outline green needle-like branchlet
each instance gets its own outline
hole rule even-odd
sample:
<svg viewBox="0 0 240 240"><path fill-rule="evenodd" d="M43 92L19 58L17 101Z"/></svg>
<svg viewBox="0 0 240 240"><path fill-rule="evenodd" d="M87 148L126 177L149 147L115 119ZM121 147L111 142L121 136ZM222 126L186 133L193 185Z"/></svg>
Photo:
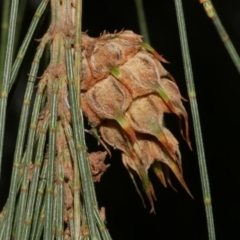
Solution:
<svg viewBox="0 0 240 240"><path fill-rule="evenodd" d="M27 163L24 169L23 179L21 187L20 195L18 201L18 213L15 217L16 227L16 229L14 229L14 238L17 240L23 239L22 236L23 224L25 212L27 199L28 195L29 177L30 164L28 163Z"/></svg>
<svg viewBox="0 0 240 240"><path fill-rule="evenodd" d="M55 235L57 240L61 240L63 239L64 229L63 212L64 206L64 176L63 165L64 159L62 146L58 146L57 144L57 148L58 156L56 160L56 196L55 194L56 202L56 210ZM61 125L61 124L60 120L58 123L57 132L57 138L61 139L64 135L64 131Z"/></svg>
<svg viewBox="0 0 240 240"><path fill-rule="evenodd" d="M53 216L54 198L53 193L54 195L54 182L55 164L56 140L57 118L57 105L59 85L56 81L58 80L53 78L55 77L52 77L51 81L53 82L52 87L52 92L51 103L50 114L49 135L48 149L49 153L48 162L47 187L46 185L46 200L45 213L48 213L45 215L44 228L44 235L43 239L45 240L52 239L53 237ZM56 39L57 43L55 44L60 45L61 45L61 37L57 35Z"/></svg>
<svg viewBox="0 0 240 240"><path fill-rule="evenodd" d="M62 119L62 123L64 127L65 134L68 142L68 145L70 149L71 156L73 160L74 176L74 181L73 185L74 193L74 214L73 212L74 220L74 225L75 239L79 239L80 233L80 225L81 217L80 219L81 214L80 209L80 177L78 164L77 159L77 155L74 142L73 135L71 127L67 121L65 120L67 119Z"/></svg>
<svg viewBox="0 0 240 240"><path fill-rule="evenodd" d="M68 212L68 216L69 220L70 224L69 222L70 235L73 236L75 235L74 226L74 221L73 212L71 208Z"/></svg>
<svg viewBox="0 0 240 240"><path fill-rule="evenodd" d="M26 7L27 3L27 0L21 0L19 4L19 7L17 19L17 25L15 37L14 50L14 54L15 56L16 52L19 42L19 40L21 33L23 25L23 21L25 14Z"/></svg>
<svg viewBox="0 0 240 240"><path fill-rule="evenodd" d="M80 88L81 80L81 61L82 63L81 54L81 40L82 22L82 0L78 0L80 1L76 1L75 20L75 31L74 50L74 55L75 53L74 60L75 58L74 65L75 74L74 76L76 84L76 88L78 96L79 101L80 99L79 95L80 97L81 86Z"/></svg>
<svg viewBox="0 0 240 240"><path fill-rule="evenodd" d="M90 170L90 168L86 152L85 140L84 131L83 117L78 107L76 89L74 77L73 62L73 58L71 50L71 45L68 39L66 39L65 47L66 49L66 57L67 73L69 86L71 110L73 127L74 137L75 144L77 152L77 157L79 165L80 173L81 177L82 191L84 202L86 209L87 220L89 225L90 234L92 239L96 239L96 227L94 218L93 207L93 202L90 183L93 181Z"/></svg>
<svg viewBox="0 0 240 240"><path fill-rule="evenodd" d="M1 32L0 37L1 35L0 42L1 42L0 47L0 91L2 87L2 82L4 65L6 53L7 39L8 35L9 21L9 16L10 18L9 12L10 14L11 1L3 1L2 5L1 20Z"/></svg>
<svg viewBox="0 0 240 240"><path fill-rule="evenodd" d="M200 0L200 3L202 3L208 17L211 18L222 41L223 41L224 45L226 48L234 64L239 72L240 74L240 58L233 44L220 19L217 13L211 0Z"/></svg>
<svg viewBox="0 0 240 240"><path fill-rule="evenodd" d="M30 25L26 35L23 41L17 54L16 60L15 61L12 67L11 76L11 77L8 88L8 92L10 91L12 86L15 81L20 67L27 50L29 46L30 42L38 24L41 17L44 12L45 11L48 4L49 0L42 0L34 15L33 19Z"/></svg>
<svg viewBox="0 0 240 240"><path fill-rule="evenodd" d="M4 231L6 224L6 223L4 220L0 225L0 240L2 240L3 239Z"/></svg>
<svg viewBox="0 0 240 240"><path fill-rule="evenodd" d="M20 118L19 128L17 138L16 146L14 156L14 162L10 188L10 196L8 200L9 204L7 218L7 222L8 222L5 233L5 239L9 239L11 234L13 217L14 213L17 192L18 186L18 181L19 169L23 155L24 142L26 133L28 116L29 114L30 104L32 96L39 65L39 62L42 56L43 51L45 46L46 40L44 37L39 46L34 58L29 77L27 86L24 97L22 110Z"/></svg>
<svg viewBox="0 0 240 240"><path fill-rule="evenodd" d="M101 217L99 213L98 209L95 209L94 214L95 214L95 218L98 226L98 229L102 237L102 239L107 240L111 240L111 237L105 225L104 221Z"/></svg>
<svg viewBox="0 0 240 240"><path fill-rule="evenodd" d="M135 0L136 7L137 11L139 27L140 27L140 31L143 37L144 37L144 41L149 44L150 44L149 32L148 31L146 19L145 14L143 2L142 0Z"/></svg>
<svg viewBox="0 0 240 240"><path fill-rule="evenodd" d="M36 234L35 234L33 239L36 240L40 240L42 235L44 225L44 221L46 216L45 214L46 198L46 194L44 200L44 201L42 205L40 215L38 221L36 232ZM51 239L53 239L52 237Z"/></svg>
<svg viewBox="0 0 240 240"><path fill-rule="evenodd" d="M199 165L203 195L207 220L208 232L209 236L209 240L215 240L215 235L214 222L212 210L210 188L206 163L205 154L202 135L201 131L201 127L196 96L192 70L187 37L183 9L181 0L175 0L175 4L179 31L181 44L183 58L185 74L188 91L190 102L193 121L195 136Z"/></svg>
<svg viewBox="0 0 240 240"><path fill-rule="evenodd" d="M38 142L37 150L35 160L33 165L33 169L31 183L28 196L28 201L26 207L26 211L24 215L24 221L22 238L20 239L28 239L30 232L31 227L32 225L32 221L34 209L35 200L37 196L37 188L39 180L39 176L44 156L44 150L46 142L46 134L48 126L48 121L46 121L43 125L41 131ZM40 105L41 100L40 96L38 100L38 105Z"/></svg>
<svg viewBox="0 0 240 240"><path fill-rule="evenodd" d="M33 240L35 240L36 233L38 224L39 224L38 220L41 219L40 216L40 211L44 197L46 183L47 177L48 156L48 153L46 153L44 161L43 166L41 171L40 180L38 184L38 187L36 201L34 208L34 213L32 226L31 231L31 235L30 239ZM43 128L42 130L44 129L44 125L42 128ZM40 130L41 132L41 129ZM43 132L44 134L44 131Z"/></svg>
<svg viewBox="0 0 240 240"><path fill-rule="evenodd" d="M8 90L11 74L13 57L14 45L14 41L16 26L17 15L18 9L18 0L12 0L11 5L10 17L8 34L6 50L6 55L5 59L3 76L2 85L0 91L0 180L1 178L2 154L3 152L3 142L4 138L5 126L6 111L8 95ZM6 239L7 240L10 238L10 234ZM10 224L7 224L7 229L9 225Z"/></svg>

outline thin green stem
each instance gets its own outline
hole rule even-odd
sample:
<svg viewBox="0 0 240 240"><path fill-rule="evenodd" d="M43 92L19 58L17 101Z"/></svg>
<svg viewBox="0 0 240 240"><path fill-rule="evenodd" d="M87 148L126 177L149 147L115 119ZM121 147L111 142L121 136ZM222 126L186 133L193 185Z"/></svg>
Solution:
<svg viewBox="0 0 240 240"><path fill-rule="evenodd" d="M50 116L49 135L49 139L48 146L49 144L48 171L47 177L46 198L46 207L45 212L47 213L45 218L44 229L44 235L43 239L48 240L52 238L53 236L53 215L54 195L53 197L54 189L54 172L55 161L56 143L56 139L57 117L57 109L58 103L57 105L59 87L58 83L55 83L56 79L50 79L53 81L52 90ZM61 42L61 38L56 37L56 43L60 48Z"/></svg>
<svg viewBox="0 0 240 240"><path fill-rule="evenodd" d="M74 229L75 233L74 237L76 240L79 239L80 233L80 220L81 222L80 213L80 177L78 164L77 159L77 155L73 138L73 135L71 127L67 121L66 119L62 119L62 123L64 127L65 134L68 142L68 145L70 149L71 156L73 160L74 176L73 190L74 194L74 214L73 212L74 220Z"/></svg>
<svg viewBox="0 0 240 240"><path fill-rule="evenodd" d="M17 56L12 68L11 75L11 77L8 88L8 92L10 91L12 86L16 79L20 67L27 50L30 42L38 24L38 23L48 4L49 0L42 0L34 15L33 19L30 25L27 33L23 41L17 54Z"/></svg>
<svg viewBox="0 0 240 240"><path fill-rule="evenodd" d="M194 128L198 158L199 167L203 194L203 198L205 206L207 221L209 240L215 240L215 236L214 221L212 210L210 188L208 176L203 141L202 137L200 120L198 111L198 107L197 103L194 83L190 57L187 36L186 32L184 16L182 4L182 0L174 0L176 9L178 25L180 37L182 53L183 57L185 74L188 92L189 96Z"/></svg>
<svg viewBox="0 0 240 240"><path fill-rule="evenodd" d="M81 39L82 21L82 0L78 0L80 1L76 1L75 18L75 32L74 51L75 57L74 61L75 67L74 65L75 71L74 79L75 77L77 95L79 100L78 103L80 100L80 93L81 89L80 85L81 81L81 61L82 63L81 56Z"/></svg>
<svg viewBox="0 0 240 240"><path fill-rule="evenodd" d="M99 210L97 209L95 209L94 214L95 214L95 218L98 226L99 232L101 233L102 239L106 240L110 240L112 239L104 223L104 222L99 213Z"/></svg>
<svg viewBox="0 0 240 240"><path fill-rule="evenodd" d="M18 46L19 42L20 35L22 28L23 24L23 20L25 13L27 0L21 0L19 6L18 14L17 19L17 25L15 38L14 49L14 55L16 52L16 50Z"/></svg>
<svg viewBox="0 0 240 240"><path fill-rule="evenodd" d="M55 231L56 239L59 240L63 240L64 228L63 213L63 209L64 201L63 203L64 198L63 187L64 189L63 184L64 179L63 174L63 168L61 163L58 164L61 166L58 166L59 181L61 181L57 186L57 197L56 208L57 212L56 217L56 227Z"/></svg>
<svg viewBox="0 0 240 240"><path fill-rule="evenodd" d="M143 3L143 1L141 0L135 0L135 1L137 12L139 25L141 34L143 35L144 41L148 43L149 44L150 44L150 40L148 31L146 19L145 14Z"/></svg>
<svg viewBox="0 0 240 240"><path fill-rule="evenodd" d="M43 202L40 214L38 221L36 232L35 237L34 235L34 240L40 240L42 235L43 230L44 222L46 216L45 215L46 197L46 196L45 194L44 202ZM51 237L50 239L52 239Z"/></svg>
<svg viewBox="0 0 240 240"><path fill-rule="evenodd" d="M24 216L26 208L28 193L29 179L28 175L29 177L30 164L28 163L25 167L24 169L23 180L22 184L19 198L18 203L18 208L19 208L17 212L18 212L16 216L15 215L16 225L15 239L18 240L24 239L22 236L23 224ZM14 230L15 232L15 229Z"/></svg>
<svg viewBox="0 0 240 240"><path fill-rule="evenodd" d="M77 95L75 84L73 65L73 59L71 49L71 43L67 38L66 40L65 46L66 50L66 55L67 73L69 86L71 110L73 127L74 136L75 144L77 152L77 157L80 171L82 188L82 193L86 210L87 219L89 227L91 237L93 240L97 239L96 234L96 228L93 210L93 202L90 183L93 181L91 175L90 168L86 152L86 146L85 141L84 128L82 112L79 111L77 100L78 100Z"/></svg>
<svg viewBox="0 0 240 240"><path fill-rule="evenodd" d="M46 134L48 126L48 121L46 121L43 125L41 131L38 143L37 149L32 176L27 205L26 210L26 212L24 216L24 222L23 233L21 237L21 239L28 239L30 232L30 231L32 224L33 212L35 212L34 206L37 193L37 188L39 180L39 175L43 160L44 156L44 150L46 138ZM42 92L44 88L42 85L39 89L37 98L36 99L36 104L34 105L36 108L36 116L38 116L38 111L40 108L41 99L42 95ZM35 116L34 116L31 122L31 127L35 126L36 127L37 118L35 119L34 120ZM30 136L36 133L30 133L36 130L32 130L29 134L29 139L32 137ZM31 146L31 140L29 140L29 145L27 145L29 149ZM32 155L31 151L29 154L27 155Z"/></svg>
<svg viewBox="0 0 240 240"><path fill-rule="evenodd" d="M11 1L3 1L2 11L1 16L1 27L0 50L0 91L2 87L2 82L4 65L6 52L7 40L9 24L9 16L10 18L9 12L10 14Z"/></svg>
<svg viewBox="0 0 240 240"><path fill-rule="evenodd" d="M6 240L10 238L12 228L12 224L15 206L16 197L17 193L19 174L19 168L21 165L22 156L24 146L24 142L26 133L27 123L31 100L32 96L39 65L39 60L41 59L44 48L45 47L46 39L43 38L42 42L41 42L35 55L29 76L28 81L27 88L26 88L20 120L18 131L16 146L14 156L14 160L12 176L11 181L9 199L8 198L9 203L8 214L7 213L8 222L5 233L5 238Z"/></svg>
<svg viewBox="0 0 240 240"><path fill-rule="evenodd" d="M4 231L6 223L5 219L7 208L7 203L2 210L0 214L0 240L3 240Z"/></svg>
<svg viewBox="0 0 240 240"><path fill-rule="evenodd" d="M233 62L240 74L240 59L239 55L236 50L233 44L220 19L217 13L211 0L200 0L200 3L202 3L205 10L209 18L211 18L221 39L223 42Z"/></svg>
<svg viewBox="0 0 240 240"><path fill-rule="evenodd" d="M4 222L0 224L0 240L3 240L4 231L6 223L5 220Z"/></svg>
<svg viewBox="0 0 240 240"><path fill-rule="evenodd" d="M35 240L36 233L37 229L40 211L41 206L43 201L42 201L44 194L44 192L46 184L47 174L48 158L48 152L45 156L44 163L41 171L40 180L38 186L37 194L36 203L34 207L34 214L32 226L31 231L31 235L30 239L33 240Z"/></svg>
<svg viewBox="0 0 240 240"><path fill-rule="evenodd" d="M54 194L53 210L53 218L52 223L53 221L52 234L53 234L52 239L55 239L57 237L56 234L56 227L57 215L58 214L57 211L58 206L57 208L58 203L57 203L59 199L58 200L57 191L57 187L55 183L54 189L54 193L53 196Z"/></svg>
<svg viewBox="0 0 240 240"><path fill-rule="evenodd" d="M77 98L78 99L77 103L80 103L81 81L81 46L81 40L82 10L82 1L80 0L81 1L77 1L76 5L75 24L75 42L74 46L75 54L74 64L75 70L75 74L74 76L76 84ZM79 209L74 208L75 238L76 240L79 239L80 227L80 207L79 197L77 193L79 186L80 183L78 179L78 168L75 162L74 163L76 167L74 167L74 176L77 175L74 179L74 186L75 184L74 191L75 195L74 199L74 203L78 203L79 205L77 206ZM93 181L92 179L90 167L87 158L87 164L86 166L91 179L89 182L90 192L93 203L93 207L98 207L95 192ZM82 121L80 136L82 136L81 143L85 148L85 142L83 130L84 126ZM147 39L148 37L146 23L145 19L140 18L143 20L143 26L145 23L145 28L144 28ZM139 10L143 12L143 17L145 17L144 14L143 8ZM89 226L90 230L90 234L91 232L91 226ZM83 119L81 115L81 112L80 114L80 118ZM92 238L95 235L91 235ZM87 205L86 210L88 213L87 209ZM78 232L76 235L76 231ZM88 224L90 225L89 221ZM149 39L146 40L149 41ZM96 237L99 238L99 236ZM85 157L86 159L86 154ZM82 177L82 172L81 175Z"/></svg>
<svg viewBox="0 0 240 240"><path fill-rule="evenodd" d="M45 87L46 83L47 82L43 81L39 85L39 87L35 101L33 109L32 117L30 125L30 129L27 143L26 156L26 166L24 171L24 175L22 187L20 197L21 206L19 216L17 227L16 235L16 239L27 239L30 231L31 221L33 209L33 205L35 200L35 196L37 185L38 179L37 177L40 170L41 164L37 161L42 161L45 142L45 138L39 140L37 153L38 159L37 160L34 165L33 178L32 180L28 198L29 199L29 203L26 209L25 208L27 201L27 197L29 178L29 168L32 163L32 158L34 143L34 139L37 126L38 117L40 109L41 103L42 93ZM23 223L26 212L27 216L25 220L25 224ZM23 235L22 233L23 230Z"/></svg>
<svg viewBox="0 0 240 240"><path fill-rule="evenodd" d="M72 239L73 237L74 236L75 236L74 226L74 222L73 211L71 208L68 212L69 223L70 235Z"/></svg>
<svg viewBox="0 0 240 240"><path fill-rule="evenodd" d="M10 17L8 34L6 50L6 55L3 75L2 86L0 90L0 179L1 177L1 167L2 163L3 145L4 136L5 128L5 124L6 112L8 93L8 88L11 76L12 65L14 46L14 41L16 26L17 15L18 9L18 0L12 0L11 2L11 6ZM6 240L8 240L7 237ZM8 223L7 226L9 225ZM10 234L9 237L10 239Z"/></svg>
<svg viewBox="0 0 240 240"><path fill-rule="evenodd" d="M56 195L56 200L57 198L56 204L57 204L56 208L57 212L56 217L56 222L55 235L57 240L63 240L64 228L63 214L64 204L64 178L63 161L64 163L63 151L62 146L59 144L57 144L57 155L58 153L57 162L57 176ZM59 140L63 138L64 134L63 128L62 127L60 121L58 123L58 128L57 137Z"/></svg>

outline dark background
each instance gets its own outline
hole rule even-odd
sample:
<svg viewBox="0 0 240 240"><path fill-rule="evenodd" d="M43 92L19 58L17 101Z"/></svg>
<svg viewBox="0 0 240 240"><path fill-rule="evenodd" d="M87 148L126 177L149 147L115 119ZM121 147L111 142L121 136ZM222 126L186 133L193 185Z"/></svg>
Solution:
<svg viewBox="0 0 240 240"><path fill-rule="evenodd" d="M211 21L206 15L198 0L183 0L189 43L198 101L211 189L217 239L240 239L239 228L240 224L239 163L239 152L240 116L239 112L240 94L240 76L227 53ZM104 206L106 210L107 226L114 240L144 240L151 239L170 240L174 239L195 240L203 240L208 239L197 158L191 116L190 120L190 128L193 151L191 152L180 136L176 119L168 116L166 120L167 125L180 142L183 161L184 177L195 199L190 198L173 176L173 183L179 193L175 193L170 187L165 190L150 170L150 176L154 184L157 200L155 204L156 214L149 214L150 206L144 209L127 172L122 165L119 152L115 151L111 160L107 160L112 165L102 178L101 182L96 184L99 206ZM187 97L186 87L177 24L173 0L145 0L144 4L150 36L151 45L171 63L163 65L175 78L183 96ZM83 31L88 30L89 35L97 37L104 30L110 31L126 29L139 33L139 29L134 0L113 1L109 0L83 0ZM17 128L16 122L19 117L23 91L25 87L26 75L29 71L33 51L29 51L27 58L28 60L22 68L22 80L16 85L9 101L4 160L4 172L1 184L1 207L6 199L9 183L11 166ZM240 54L240 0L215 0L213 3L237 50ZM25 16L22 33L25 33L34 11L35 4L30 0ZM92 138L87 137L89 149L93 149L96 144ZM44 33L40 30L36 33L35 38L40 38ZM184 104L190 116L189 103ZM41 26L46 27L46 19Z"/></svg>

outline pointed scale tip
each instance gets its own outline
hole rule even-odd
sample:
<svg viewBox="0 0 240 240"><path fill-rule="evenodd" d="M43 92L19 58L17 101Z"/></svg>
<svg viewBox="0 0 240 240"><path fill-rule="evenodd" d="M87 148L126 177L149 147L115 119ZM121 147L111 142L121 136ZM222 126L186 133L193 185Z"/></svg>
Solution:
<svg viewBox="0 0 240 240"><path fill-rule="evenodd" d="M161 56L163 55L158 54L158 52L148 44L143 42L142 44L141 42L141 46L145 49L153 54L158 60L162 62L167 63L169 64L170 62L166 60Z"/></svg>
<svg viewBox="0 0 240 240"><path fill-rule="evenodd" d="M129 137L132 143L138 142L137 141L136 135L134 131L128 122L124 117L123 115L118 114L115 119L116 119L116 120L127 134Z"/></svg>

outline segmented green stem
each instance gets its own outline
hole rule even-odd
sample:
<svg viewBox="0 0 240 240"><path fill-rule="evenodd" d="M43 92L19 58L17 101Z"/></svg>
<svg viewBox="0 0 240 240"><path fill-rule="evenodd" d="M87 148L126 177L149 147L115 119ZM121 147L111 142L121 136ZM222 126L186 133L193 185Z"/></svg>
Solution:
<svg viewBox="0 0 240 240"><path fill-rule="evenodd" d="M208 232L210 240L214 240L215 238L214 222L212 210L211 199L210 188L207 170L205 155L201 130L201 126L199 116L194 83L190 57L187 38L183 9L181 0L174 0L176 9L178 25L181 43L182 52L187 86L190 102L194 128L196 142L198 157L199 167L204 201L207 220Z"/></svg>
<svg viewBox="0 0 240 240"><path fill-rule="evenodd" d="M57 194L57 188L55 183L54 190L54 194L52 195L54 195L53 210L53 222L52 220L53 224L52 231L53 236L52 239L55 239L56 237L56 229L57 213L57 203L58 199Z"/></svg>
<svg viewBox="0 0 240 240"><path fill-rule="evenodd" d="M22 184L23 176L23 174L22 173L25 165L26 153L25 153L22 160L21 164L19 166L19 173L17 177L17 182L18 188L17 186L17 191L18 193ZM20 205L19 201L18 201L15 212L14 224L14 229L12 231L12 238L14 238L15 237L16 227L18 223L18 218L20 210ZM9 201L7 201L1 213L2 218L1 216L0 226L0 230L1 232L3 222L4 220L5 222L7 213L6 215L8 209Z"/></svg>
<svg viewBox="0 0 240 240"><path fill-rule="evenodd" d="M0 214L0 240L3 240L3 236L6 223L5 219L7 208L7 203L2 210Z"/></svg>
<svg viewBox="0 0 240 240"><path fill-rule="evenodd" d="M3 240L3 236L6 223L6 221L3 221L0 225L0 240Z"/></svg>
<svg viewBox="0 0 240 240"><path fill-rule="evenodd" d="M15 55L19 42L19 40L23 24L23 20L25 13L27 0L21 0L19 4L19 7L17 19L17 25L15 37L14 50L14 55Z"/></svg>
<svg viewBox="0 0 240 240"><path fill-rule="evenodd" d="M59 240L63 240L64 229L63 214L63 203L64 198L63 187L63 167L60 165L63 165L59 163L60 166L57 168L59 168L58 172L59 176L59 181L61 181L62 182L58 184L57 189L57 193L56 199L57 197L56 206L57 213L56 216L56 227L55 231L56 239Z"/></svg>
<svg viewBox="0 0 240 240"><path fill-rule="evenodd" d="M44 228L44 235L43 239L46 240L51 239L53 236L53 207L54 199L53 195L54 191L54 170L55 162L56 142L56 138L57 116L57 109L58 103L57 105L58 96L59 84L55 83L55 79L52 79L53 83L52 87L51 108L50 113L49 138L49 143L48 171L47 177L46 198L46 205L45 212L47 213L45 217ZM60 40L57 36L57 43L56 43L60 48L61 42L61 38Z"/></svg>
<svg viewBox="0 0 240 240"><path fill-rule="evenodd" d="M3 153L3 144L5 128L5 124L6 112L8 93L8 88L10 80L12 67L12 63L14 47L14 39L15 35L16 25L18 6L18 0L12 0L11 2L11 6L10 17L8 34L6 50L6 54L4 66L3 75L2 86L0 90L0 179L1 177L2 153ZM6 240L8 240L7 237ZM7 226L9 225L8 223Z"/></svg>
<svg viewBox="0 0 240 240"><path fill-rule="evenodd" d="M200 0L200 3L202 3L205 10L209 18L211 18L221 39L223 42L233 62L240 74L240 58L233 44L220 19L217 13L211 0Z"/></svg>
<svg viewBox="0 0 240 240"><path fill-rule="evenodd" d="M66 119L62 119L62 122L64 126L65 133L68 143L69 149L70 147L71 156L73 160L74 176L74 184L73 188L74 194L74 214L73 212L74 220L74 233L75 231L74 239L79 239L80 233L80 220L81 222L80 215L80 180L79 169L77 159L77 155L73 138L73 135L71 127L67 121Z"/></svg>
<svg viewBox="0 0 240 240"><path fill-rule="evenodd" d="M75 56L74 67L75 72L74 79L75 77L77 95L79 100L78 103L80 100L80 93L81 89L80 85L81 81L81 61L82 63L81 56L81 39L82 21L82 0L78 0L80 1L76 1L75 18L75 32L74 51Z"/></svg>
<svg viewBox="0 0 240 240"><path fill-rule="evenodd" d="M99 213L99 210L97 209L95 209L94 214L95 214L95 218L98 226L99 231L102 237L102 239L106 240L110 240L112 239L104 223L104 222Z"/></svg>
<svg viewBox="0 0 240 240"><path fill-rule="evenodd" d="M17 240L24 239L22 235L23 228L24 226L23 224L26 207L28 194L29 179L30 163L27 163L24 169L23 179L21 189L19 198L18 203L18 208L19 208L15 217L16 222L16 226L15 239Z"/></svg>
<svg viewBox="0 0 240 240"><path fill-rule="evenodd" d="M93 211L93 202L90 183L93 181L92 178L89 164L86 152L84 129L83 119L82 112L79 110L77 100L78 100L76 91L74 75L73 66L73 59L71 49L71 43L67 38L66 40L65 46L66 50L66 55L67 73L69 86L70 98L71 112L72 116L73 128L75 144L77 152L77 157L80 171L82 188L82 193L86 210L87 219L89 226L91 238L94 240L97 239L96 234L96 228Z"/></svg>
<svg viewBox="0 0 240 240"><path fill-rule="evenodd" d="M40 240L42 235L43 230L44 222L46 216L45 215L46 197L46 194L45 197L43 204L42 205L42 206L40 214L38 221L36 233L34 237L34 240Z"/></svg>
<svg viewBox="0 0 240 240"><path fill-rule="evenodd" d="M81 28L82 20L81 22L82 14L82 0L76 2L75 28L75 43L74 47L75 53L75 62L74 60L75 73L74 77L76 84L76 96L78 100L77 103L80 103L80 99L81 85L80 87L81 79ZM74 179L74 206L76 206L75 203L79 203L77 207L79 210L74 207L74 213L75 233L75 240L79 239L80 227L80 205L79 197L77 193L79 186L79 182L78 171L78 167L74 161L75 168L74 166L74 176L76 176ZM90 168L86 154L82 153L85 155L85 159L87 170L90 178L89 185L91 197L94 208L98 208L95 191ZM79 128L79 132L80 142L79 142L85 149L84 127L83 122L83 118L80 110L80 118L82 122ZM141 18L143 26L145 23L144 30L144 34L148 39L148 34L145 19ZM90 236L94 238L95 235L92 235L92 231L97 229L90 229L92 228L88 217L88 222L90 230ZM90 212L88 212L88 208L86 205L87 217ZM143 7L140 10L142 14L144 15ZM136 1L140 3L141 7L142 7L141 1ZM77 124L76 126L75 132L77 129ZM98 239L101 236L97 236ZM149 42L149 39L146 40ZM82 179L83 177L81 172ZM80 164L79 167L81 169ZM98 230L96 233L98 234ZM83 195L84 197L84 192ZM92 215L92 210L91 213Z"/></svg>
<svg viewBox="0 0 240 240"><path fill-rule="evenodd" d="M60 145L58 146L57 147L57 152L58 156L57 161L57 177L56 192L56 196L55 196L57 200L56 203L56 212L57 210L56 218L55 235L57 240L63 240L64 226L63 218L64 198L64 178L63 163L64 161L63 150L61 145ZM58 127L57 138L61 138L64 136L64 132L61 125L60 120L58 123Z"/></svg>
<svg viewBox="0 0 240 240"><path fill-rule="evenodd" d="M146 19L145 14L143 3L143 1L141 0L135 0L136 7L137 11L138 19L140 30L141 33L144 38L144 41L150 44L150 40L148 31Z"/></svg>
<svg viewBox="0 0 240 240"><path fill-rule="evenodd" d="M20 67L23 59L29 46L29 44L35 31L39 21L46 8L48 4L49 0L42 0L42 1L36 11L33 18L28 30L28 31L23 41L17 54L17 56L12 68L11 75L11 77L8 88L8 92L10 91L12 86L15 81Z"/></svg>
<svg viewBox="0 0 240 240"><path fill-rule="evenodd" d="M73 237L74 236L75 236L74 226L74 222L73 211L71 208L68 212L69 223L70 235L72 239Z"/></svg>
<svg viewBox="0 0 240 240"><path fill-rule="evenodd" d="M4 65L6 53L7 39L9 24L9 16L10 18L9 12L10 14L11 1L3 1L2 5L1 22L1 27L0 50L0 91L2 87L2 82Z"/></svg>
<svg viewBox="0 0 240 240"><path fill-rule="evenodd" d="M30 239L32 240L36 240L35 239L38 223L40 211L41 206L43 201L42 201L46 184L47 179L47 175L48 157L48 152L45 156L44 163L41 171L40 180L38 186L36 201L34 208L34 213L32 226L31 231L31 235Z"/></svg>
<svg viewBox="0 0 240 240"><path fill-rule="evenodd" d="M20 239L28 239L29 237L30 231L32 224L33 212L36 214L34 210L34 206L37 193L37 188L39 180L39 176L44 156L44 151L46 139L46 134L48 126L48 121L46 121L43 125L40 133L40 137L39 137L36 155L34 164L34 168L32 174L32 178L29 192L27 206L25 212L24 217L23 234L22 234ZM36 104L34 105L36 108L36 116L38 116L39 111L41 102L42 92L44 88L42 85L38 90L38 94L36 98ZM31 135L35 135L35 130L37 122L37 117L36 119L34 115L33 118L31 122L31 127L33 127L29 134L29 140L31 136ZM31 141L31 140L28 141L30 142L27 146L31 147ZM30 155L32 155L31 150L29 150L29 155ZM30 161L31 161L32 156L31 156ZM32 134L30 133L33 132Z"/></svg>
<svg viewBox="0 0 240 240"><path fill-rule="evenodd" d="M34 166L33 177L29 194L28 198L29 202L28 207L25 209L27 202L28 189L29 179L29 168L32 161L32 157L34 144L34 140L37 124L41 103L42 93L44 89L46 83L44 80L43 83L40 83L33 109L31 122L30 125L30 129L27 143L26 156L26 166L24 170L24 176L21 190L20 199L20 203L21 205L19 215L17 221L16 239L27 239L30 230L31 222L31 216L33 211L33 207L35 196L37 186L38 178L37 178L39 170L41 166L41 162L40 162L40 164L36 161ZM44 140L40 138L38 147L37 156L42 154L42 157L40 161L43 159L43 154L45 143L45 139L43 136ZM25 212L29 216L25 220L25 226L23 220L24 222ZM33 188L33 187L35 187L35 192ZM24 230L23 235L21 234Z"/></svg>
<svg viewBox="0 0 240 240"><path fill-rule="evenodd" d="M27 122L32 95L37 73L38 72L39 62L42 56L43 51L46 43L46 39L44 37L42 41L43 42L41 42L35 55L29 76L28 81L27 87L25 93L23 104L18 131L16 146L14 156L13 170L12 175L10 189L9 200L9 210L7 216L8 221L5 232L5 240L9 239L11 234L13 217L15 206L16 197L18 184L18 168L20 167L23 153L24 141L25 136L26 132Z"/></svg>

